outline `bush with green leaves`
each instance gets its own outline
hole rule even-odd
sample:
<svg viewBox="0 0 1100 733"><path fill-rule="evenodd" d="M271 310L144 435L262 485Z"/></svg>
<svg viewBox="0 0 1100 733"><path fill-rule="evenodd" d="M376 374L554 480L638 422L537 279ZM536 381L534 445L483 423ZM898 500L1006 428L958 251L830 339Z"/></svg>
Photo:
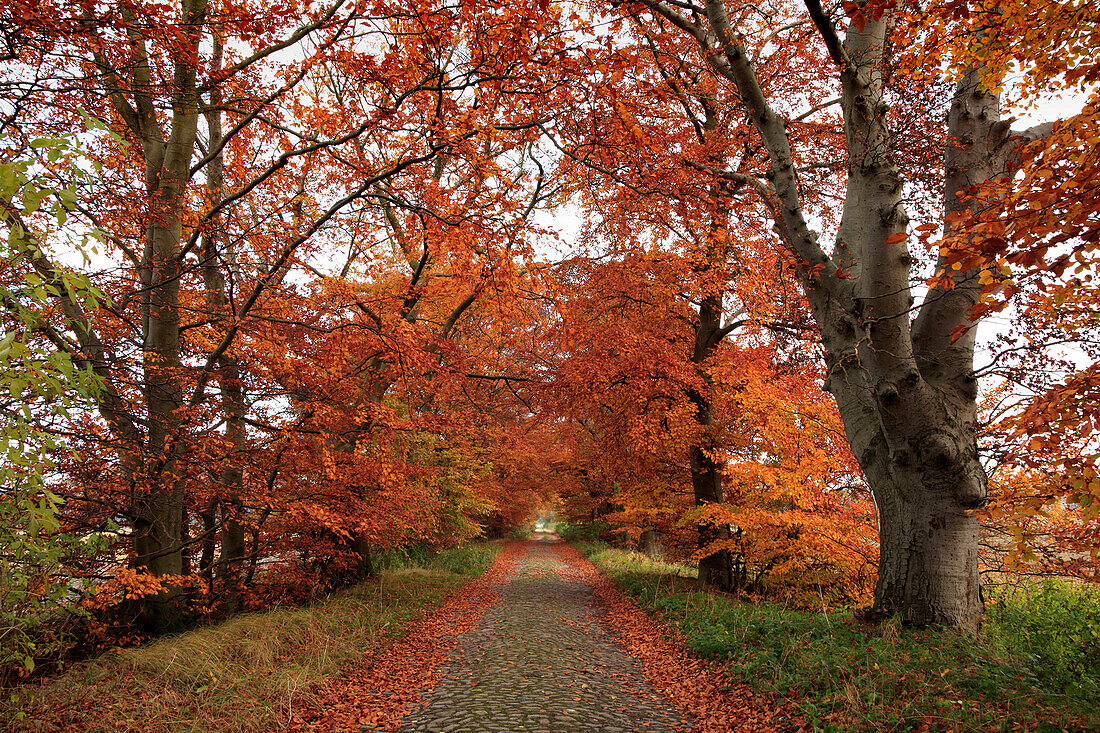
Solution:
<svg viewBox="0 0 1100 733"><path fill-rule="evenodd" d="M1024 661L1022 671L1036 683L1059 690L1076 697L1100 699L1100 588L1048 578L1036 591L1003 595L988 606L987 634L1001 643L1007 652Z"/></svg>
<svg viewBox="0 0 1100 733"><path fill-rule="evenodd" d="M79 585L65 563L71 555L93 551L96 539L62 533L58 514L64 500L51 490L47 476L52 464L50 456L66 448L49 426L69 419L73 410L86 409L100 382L90 369L77 368L65 346L78 326L57 313L57 302L66 297L92 311L103 296L80 273L45 271L37 255L46 241L56 238L84 257L84 246L94 234L66 230L67 215L75 201L75 185L59 186L49 172L63 171L71 182L93 175L78 167L82 159L75 139L42 137L22 147L0 138L0 303L3 307L0 323L0 673L30 673L37 659L53 655L66 641L57 635L58 615L76 611L75 605L66 602Z"/></svg>
<svg viewBox="0 0 1100 733"><path fill-rule="evenodd" d="M509 534L510 538L516 540L528 540L532 538L533 534L533 529L529 524L512 528Z"/></svg>
<svg viewBox="0 0 1100 733"><path fill-rule="evenodd" d="M373 558L374 570L378 572L414 569L442 572L473 576L482 574L492 563L498 550L492 545L480 541L469 544L436 552L424 546L407 546L382 552Z"/></svg>

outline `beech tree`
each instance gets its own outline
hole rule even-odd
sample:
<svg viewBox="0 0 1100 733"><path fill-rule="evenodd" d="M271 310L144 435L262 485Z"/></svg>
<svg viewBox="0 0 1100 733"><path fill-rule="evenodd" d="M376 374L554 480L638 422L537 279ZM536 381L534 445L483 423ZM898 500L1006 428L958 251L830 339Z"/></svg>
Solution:
<svg viewBox="0 0 1100 733"><path fill-rule="evenodd" d="M53 338L53 344L96 373L105 383L96 401L117 460L108 472L127 499L115 509L128 517L133 565L159 577L187 575L189 463L181 461L209 416L203 410L212 383L218 383L227 419L230 458L207 514L222 509L222 551L217 577L228 587L231 608L243 552L243 532L238 502L244 407L233 349L245 320L264 295L282 279L301 246L347 205L412 163L433 158L432 146L392 159L306 219L297 216L288 232L280 213L297 194L292 184L305 154L344 144L372 126L372 114L357 126L325 138L323 130L280 125L302 80L324 50L346 40L354 23L368 12L344 11L340 2L313 9L302 21L276 9L260 17L252 6L183 0L176 5L119 3L90 8L66 3L19 10L26 34L15 47L18 61L5 85L15 102L9 117L23 136L72 125L80 108L107 121L118 137L100 141L94 154L105 171L105 196L79 201L78 214L106 232L105 241L125 272L109 291L113 305L90 313L68 295L64 265L40 249L33 264L37 274L56 289L56 300L72 325L72 338ZM246 201L264 201L271 211L249 225L253 231L284 236L283 242L252 236L248 252L258 261L254 268L239 267L240 248L224 237L226 214ZM281 49L303 46L307 38L318 45L289 68L283 84L257 82ZM226 170L226 153L252 145L271 153L264 162ZM179 613L171 603L149 608L153 626L174 623ZM200 270L206 296L192 308L191 274ZM184 330L211 323L216 334L187 341ZM239 292L227 291L225 281L240 277L249 270ZM202 362L198 374L187 368L188 358ZM222 130L226 114L231 115L232 128ZM235 51L226 59L225 44L232 42ZM426 82L413 80L408 95Z"/></svg>
<svg viewBox="0 0 1100 733"><path fill-rule="evenodd" d="M797 260L798 276L821 333L827 369L826 387L837 400L849 441L876 499L880 545L879 575L875 593L875 609L917 624L938 623L975 629L980 618L977 509L986 501L987 477L976 450L977 383L973 370L975 337L969 314L978 297L980 268L951 269L914 307L910 214L899 138L892 127L892 106L905 107L907 101L897 94L895 42L918 20L888 3L846 3L845 31L837 32L836 19L815 0L808 0L803 9L779 3L766 8L712 0L702 4L647 0L622 7L628 12L645 13L646 23L669 23L693 39L702 56L721 81L732 86L768 158L757 170L714 169L715 177L749 186L767 206L780 242ZM817 66L836 89L844 138L844 202L832 249L821 245L799 171L822 154L811 146L791 144L798 123L786 100L769 97L760 79L771 49L784 46L788 35L811 24L817 30L817 47L827 53ZM946 229L969 204L964 195L968 188L1012 173L1019 145L1047 133L1049 126L1015 132L1001 114L1001 95L992 79L977 64L965 64L945 80L954 87L941 154L945 171L941 216ZM829 98L807 99L816 110L831 106ZM920 226L935 229L936 219Z"/></svg>
<svg viewBox="0 0 1100 733"><path fill-rule="evenodd" d="M742 183L710 176L709 169L749 167L760 159L760 149L751 142L751 131L730 89L717 85L705 62L692 56L692 43L673 28L648 25L636 18L630 23L611 22L609 35L594 45L588 67L575 73L574 84L584 91L583 114L558 119L552 131L591 223L584 238L626 263L650 261L649 250L663 253L651 263L659 281L672 272L668 285L636 297L650 308L650 318L665 307L691 326L692 336L684 348L694 375L684 383L695 427L686 446L686 466L699 521L695 527L699 576L706 582L732 591L739 583L730 522L718 521L707 509L725 502L723 447L715 440L725 416L716 415L715 369L719 349L732 338L772 328L796 335L805 325L805 306L799 293L780 298L769 268L783 269L783 257L762 240L754 204L744 196ZM701 163L693 168L684 165L684 154ZM789 87L788 81L777 81L777 88Z"/></svg>
<svg viewBox="0 0 1100 733"><path fill-rule="evenodd" d="M867 531L873 516L871 503L843 439L835 406L822 397L819 368L799 339L778 341L767 329L748 330L722 341L702 363L697 361L697 261L690 250L682 257L669 252L630 253L609 262L572 262L556 289L561 321L547 334L554 346L544 351L557 355L552 386L544 400L548 412L570 418L559 425L560 440L570 451L577 480L562 484L563 514L580 522L598 519L644 545L655 531L668 557L699 559L701 581L731 590L758 593L819 609L823 595L842 603L866 602L874 544ZM699 502L696 472L699 449L714 463L722 495ZM699 423L698 394L705 389L710 421Z"/></svg>
<svg viewBox="0 0 1100 733"><path fill-rule="evenodd" d="M281 461L302 430L340 430L347 426L311 424L301 411L280 424L268 423L271 401L287 402L300 390L285 379L283 352L310 352L303 334L323 334L321 349L339 352L342 327L374 329L394 349L366 361L371 399L378 403L406 364L415 372L440 368L438 354L464 310L515 272L509 252L522 250L527 214L542 198L525 153L539 109L515 110L499 102L533 53L553 54L554 48L516 42L529 17L474 4L406 9L379 3L324 3L297 14L287 5L182 0L177 3L53 3L11 8L12 22L22 28L1 81L13 145L30 147L37 135L83 128L85 114L102 120L114 135L88 134L88 156L103 170L95 192L77 191L72 217L103 232L105 270L89 278L109 296L90 309L71 296L65 252L40 248L22 266L47 283L62 317L39 334L103 381L96 397L99 421L83 415L75 435L85 463L67 465L71 497L65 513L84 532L104 531L110 517L122 516L131 569L183 585L201 578L231 613L243 575L251 576L262 545L261 526L274 513L290 512L277 495L286 479ZM323 534L331 515L298 505L293 535ZM179 618L169 592L146 603L150 626L172 624ZM441 326L423 340L405 337L437 295ZM338 273L322 272L316 264L349 245L337 232L351 235L348 266ZM358 376L364 364L325 357L318 361ZM373 288L383 308L371 309L354 293ZM316 306L306 293L332 302L332 312ZM395 260L408 274L403 283L392 278ZM63 178L65 172L43 160L48 176ZM108 576L118 569L112 556L99 571ZM469 219L485 222L478 231L458 226ZM287 332L303 339L288 345Z"/></svg>

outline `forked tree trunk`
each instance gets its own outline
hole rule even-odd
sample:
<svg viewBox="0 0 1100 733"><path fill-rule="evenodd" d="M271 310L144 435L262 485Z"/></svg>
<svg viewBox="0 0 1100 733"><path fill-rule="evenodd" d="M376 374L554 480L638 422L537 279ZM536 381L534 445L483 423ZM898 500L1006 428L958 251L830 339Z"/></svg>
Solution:
<svg viewBox="0 0 1100 733"><path fill-rule="evenodd" d="M723 0L705 0L705 12L688 13L662 0L641 0L654 13L692 36L715 74L732 83L770 161L766 176L752 176L738 170L719 171L718 176L756 190L769 208L782 243L796 258L807 298L821 332L828 370L825 387L835 396L852 450L863 469L877 504L880 533L880 575L875 594L875 608L916 624L937 623L974 630L981 618L977 557L978 523L972 512L985 502L986 478L976 448L977 384L973 373L974 331L968 314L980 294L979 271L946 270L950 283L929 288L914 321L904 181L897 163L898 146L888 126L887 57L893 30L901 18L891 11L849 21L842 40L819 0L804 0L809 16L835 66L846 141L848 175L842 217L834 250L826 254L808 223L786 119L771 107L741 34L752 31L732 25ZM1014 133L1001 118L999 94L982 87L980 69L966 68L958 79L947 124L944 199L945 228L951 229L954 214L974 204L959 194L1012 172L1019 145L1050 133L1049 124Z"/></svg>
<svg viewBox="0 0 1100 733"><path fill-rule="evenodd" d="M907 369L915 369L920 378L893 383L881 379L876 387L877 404L889 446L887 471L880 469L880 461L861 461L880 508L880 564L874 604L880 611L895 612L905 621L921 625L937 623L975 629L983 611L978 563L979 522L973 511L985 502L987 477L977 455L977 384L973 371L976 329L970 328L960 335L955 329L970 325L969 310L980 298L979 272L954 272L952 288L936 287L930 291L909 331L914 356ZM948 118L949 142L944 152L946 174L944 192L945 233L950 231L951 217L972 205L961 195L967 188L1011 173L1014 152L1008 123L1000 119L1000 95L979 85L979 69L968 68L955 88ZM904 407L902 413L895 410L894 402ZM937 269L946 269L941 258Z"/></svg>
<svg viewBox="0 0 1100 733"><path fill-rule="evenodd" d="M985 501L986 476L977 456L973 413L966 409L958 411L916 371L905 373L897 380L880 379L876 388L868 371L843 364L830 349L828 389L836 398L849 442L875 498L880 544L879 573L874 602L877 613L899 614L903 621L921 625L935 623L974 629L982 614L977 559L978 521L973 511ZM835 329L823 329L827 346L834 341Z"/></svg>
<svg viewBox="0 0 1100 733"><path fill-rule="evenodd" d="M197 70L190 56L198 52L198 30L206 15L206 0L183 0L181 7L182 27L193 32L175 65L168 140L164 139L152 95L151 71L143 40L132 31L132 42L138 57L133 69L135 106L131 108L118 94L113 98L118 112L141 141L146 164L146 183L151 200L141 272L145 289L142 302L144 393L148 410L147 457L144 486L139 486L134 507L134 564L160 576L183 573L183 511L185 496L185 479L178 463L184 446L179 434L183 401L180 353L180 249L186 193L197 131L199 97L195 84ZM183 614L176 589L148 598L144 608L147 626L159 631L178 626ZM109 68L104 59L100 65Z"/></svg>

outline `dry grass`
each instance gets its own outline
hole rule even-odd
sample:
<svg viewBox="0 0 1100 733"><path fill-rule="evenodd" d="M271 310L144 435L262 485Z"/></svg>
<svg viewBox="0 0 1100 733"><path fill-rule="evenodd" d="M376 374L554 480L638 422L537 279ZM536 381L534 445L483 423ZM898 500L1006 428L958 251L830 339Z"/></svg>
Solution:
<svg viewBox="0 0 1100 733"><path fill-rule="evenodd" d="M575 542L574 545L584 554L597 565L617 575L631 573L652 574L677 578L697 578L698 570L697 565L670 562L657 558L649 557L639 552L615 548L599 542Z"/></svg>
<svg viewBox="0 0 1100 733"><path fill-rule="evenodd" d="M145 733L225 731L243 732L280 730L293 709L308 699L320 682L370 655L389 639L401 635L426 610L439 606L449 594L469 581L469 576L438 569L398 568L309 607L280 609L247 615L138 648L110 651L43 683L18 690L15 699L0 703L0 727L6 721L12 730L42 732L51 731L141 731Z"/></svg>

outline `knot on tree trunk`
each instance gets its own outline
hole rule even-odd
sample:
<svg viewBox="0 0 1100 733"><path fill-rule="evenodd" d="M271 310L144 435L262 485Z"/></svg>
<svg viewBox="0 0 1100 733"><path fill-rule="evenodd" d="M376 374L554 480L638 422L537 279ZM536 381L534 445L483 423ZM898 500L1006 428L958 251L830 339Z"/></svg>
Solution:
<svg viewBox="0 0 1100 733"><path fill-rule="evenodd" d="M961 505L967 509L976 509L985 505L987 498L987 489L988 479L985 471L976 458L971 458L967 465L965 474L956 485L956 497Z"/></svg>
<svg viewBox="0 0 1100 733"><path fill-rule="evenodd" d="M987 475L977 457L972 438L943 431L937 431L926 434L910 445L912 453L917 456L924 479L924 488L942 496L952 497L963 509L974 509L984 505L987 495Z"/></svg>

